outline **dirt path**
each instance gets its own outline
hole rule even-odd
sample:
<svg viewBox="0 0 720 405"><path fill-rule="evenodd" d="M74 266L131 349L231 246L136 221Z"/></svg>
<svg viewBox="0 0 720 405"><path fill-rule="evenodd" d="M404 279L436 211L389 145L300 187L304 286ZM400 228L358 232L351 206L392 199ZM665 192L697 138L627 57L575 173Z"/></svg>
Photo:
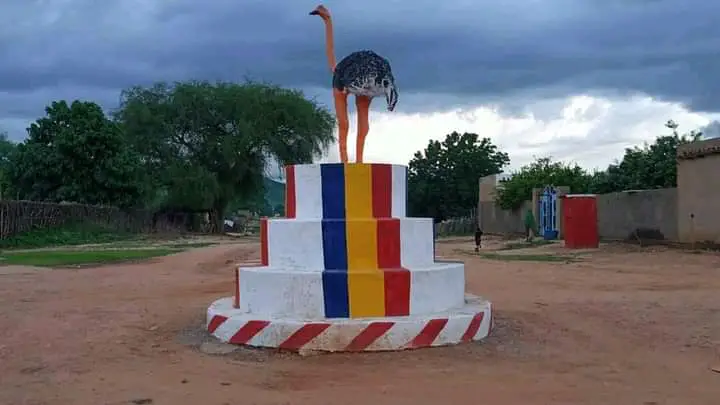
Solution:
<svg viewBox="0 0 720 405"><path fill-rule="evenodd" d="M720 374L709 371L720 341L720 255L686 254L674 251L642 252L609 251L593 253L581 262L565 264L494 261L462 255L467 264L467 290L489 297L497 306L497 325L494 336L484 343L411 352L362 355L325 355L303 358L260 351L244 351L224 356L208 356L185 344L202 324L208 302L231 293L233 263L258 257L257 244L217 246L189 251L144 263L82 270L19 271L0 273L0 405L124 404L143 403L176 405L253 404L395 404L616 404L717 404L720 397ZM452 256L458 244L437 244L440 255Z"/></svg>

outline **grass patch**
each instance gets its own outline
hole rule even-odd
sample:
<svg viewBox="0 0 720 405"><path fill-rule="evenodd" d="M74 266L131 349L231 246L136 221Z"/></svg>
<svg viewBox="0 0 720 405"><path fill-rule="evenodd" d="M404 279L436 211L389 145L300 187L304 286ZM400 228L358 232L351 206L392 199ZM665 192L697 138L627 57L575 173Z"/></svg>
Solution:
<svg viewBox="0 0 720 405"><path fill-rule="evenodd" d="M580 259L576 256L545 254L509 254L487 253L479 253L480 257L488 259L504 261L523 261L546 262L566 262L564 263L574 262Z"/></svg>
<svg viewBox="0 0 720 405"><path fill-rule="evenodd" d="M525 241L517 242L511 242L506 244L502 247L498 249L498 251L513 250L529 248L537 247L552 244L555 242L553 241L541 239L533 240L529 242Z"/></svg>
<svg viewBox="0 0 720 405"><path fill-rule="evenodd" d="M0 249L24 249L41 248L57 246L70 246L74 245L108 243L131 240L139 238L139 235L127 232L119 232L105 225L99 224L86 224L69 224L57 227L41 229L37 229L24 233L16 235L0 241Z"/></svg>
<svg viewBox="0 0 720 405"><path fill-rule="evenodd" d="M51 251L21 252L6 252L0 255L0 264L9 265L18 265L52 267L87 265L113 263L128 261L142 260L166 255L182 251L182 249L164 248L158 248L156 249L143 249L131 250L127 249L117 250L106 249L102 250Z"/></svg>

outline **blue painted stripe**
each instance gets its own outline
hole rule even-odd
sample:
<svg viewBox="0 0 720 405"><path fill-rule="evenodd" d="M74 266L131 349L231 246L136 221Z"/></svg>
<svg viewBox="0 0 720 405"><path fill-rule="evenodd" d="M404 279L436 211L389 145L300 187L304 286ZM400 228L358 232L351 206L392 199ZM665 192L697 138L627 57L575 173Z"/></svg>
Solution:
<svg viewBox="0 0 720 405"><path fill-rule="evenodd" d="M348 279L347 269L348 265L347 254L346 225L345 220L322 220L323 252L325 268L322 275L324 300L325 316L330 318L349 317L349 302Z"/></svg>
<svg viewBox="0 0 720 405"><path fill-rule="evenodd" d="M322 199L323 219L345 219L345 193L344 164L321 164Z"/></svg>
<svg viewBox="0 0 720 405"><path fill-rule="evenodd" d="M349 318L349 297L347 268L348 268L345 214L345 180L343 164L321 164L322 204L323 215L322 226L324 269L322 276L325 316L329 318Z"/></svg>
<svg viewBox="0 0 720 405"><path fill-rule="evenodd" d="M349 305L348 282L348 275L346 271L329 270L325 270L322 275L323 288L324 294L324 309L326 318L349 318Z"/></svg>
<svg viewBox="0 0 720 405"><path fill-rule="evenodd" d="M325 270L340 270L347 271L348 264L347 253L346 228L345 220L322 220L323 253Z"/></svg>

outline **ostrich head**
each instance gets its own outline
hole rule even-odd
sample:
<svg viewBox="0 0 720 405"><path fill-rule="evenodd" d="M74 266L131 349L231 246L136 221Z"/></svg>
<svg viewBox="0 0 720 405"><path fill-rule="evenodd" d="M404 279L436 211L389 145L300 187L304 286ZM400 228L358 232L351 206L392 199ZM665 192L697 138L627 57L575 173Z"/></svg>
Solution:
<svg viewBox="0 0 720 405"><path fill-rule="evenodd" d="M309 15L317 15L326 20L330 18L330 13L328 9L322 5L318 5L314 10L309 13Z"/></svg>
<svg viewBox="0 0 720 405"><path fill-rule="evenodd" d="M398 94L397 89L395 85L394 80L388 80L387 78L383 80L383 86L385 89L385 96L386 98L388 111L392 112L393 111L398 100Z"/></svg>

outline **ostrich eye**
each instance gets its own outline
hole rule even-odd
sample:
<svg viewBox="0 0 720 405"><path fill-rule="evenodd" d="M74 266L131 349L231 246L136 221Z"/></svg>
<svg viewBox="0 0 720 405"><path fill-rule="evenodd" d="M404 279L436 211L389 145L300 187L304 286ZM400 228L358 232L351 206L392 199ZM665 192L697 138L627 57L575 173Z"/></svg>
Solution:
<svg viewBox="0 0 720 405"><path fill-rule="evenodd" d="M389 85L389 81L387 79L383 79L382 84L384 87L388 87Z"/></svg>

